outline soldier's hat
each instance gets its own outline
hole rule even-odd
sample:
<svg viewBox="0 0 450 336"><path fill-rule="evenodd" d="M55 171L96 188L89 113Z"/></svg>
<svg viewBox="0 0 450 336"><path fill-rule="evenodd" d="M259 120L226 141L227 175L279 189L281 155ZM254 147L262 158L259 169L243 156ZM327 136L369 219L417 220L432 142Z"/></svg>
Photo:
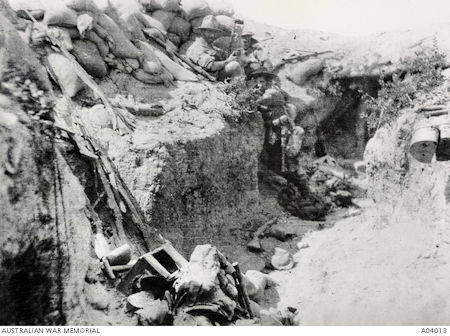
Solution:
<svg viewBox="0 0 450 336"><path fill-rule="evenodd" d="M277 75L271 71L264 67L261 67L253 71L247 76L249 78L247 79L252 79L256 77L264 77L269 79L273 79L277 77Z"/></svg>
<svg viewBox="0 0 450 336"><path fill-rule="evenodd" d="M251 43L254 44L258 43L259 42L258 40L254 38L254 33L249 31L244 31L241 36L243 37L241 38L249 38L251 39Z"/></svg>
<svg viewBox="0 0 450 336"><path fill-rule="evenodd" d="M219 24L215 17L213 15L209 15L204 18L201 25L199 27L195 28L194 27L194 32L209 31L214 32L221 35L229 35L229 32L219 28Z"/></svg>

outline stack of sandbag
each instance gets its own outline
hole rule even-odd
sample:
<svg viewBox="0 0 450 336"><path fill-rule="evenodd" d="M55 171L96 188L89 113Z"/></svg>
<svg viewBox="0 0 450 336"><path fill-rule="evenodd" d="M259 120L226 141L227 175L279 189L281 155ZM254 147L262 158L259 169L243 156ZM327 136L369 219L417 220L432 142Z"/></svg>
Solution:
<svg viewBox="0 0 450 336"><path fill-rule="evenodd" d="M167 32L166 38L174 44L178 48L181 44L189 39L191 28L190 23L185 19L185 15L180 5L179 0L139 0L145 11L145 12Z"/></svg>
<svg viewBox="0 0 450 336"><path fill-rule="evenodd" d="M142 69L148 74L153 75L163 73L173 79L183 81L199 81L195 74L175 62L170 58L162 51L151 43L140 41L139 44L141 49L144 53L145 57Z"/></svg>

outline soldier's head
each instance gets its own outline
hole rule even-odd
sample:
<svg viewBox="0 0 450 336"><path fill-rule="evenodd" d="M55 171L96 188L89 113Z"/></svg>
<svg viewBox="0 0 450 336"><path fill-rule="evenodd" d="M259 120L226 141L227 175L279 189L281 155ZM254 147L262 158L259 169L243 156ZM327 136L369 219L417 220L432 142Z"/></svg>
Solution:
<svg viewBox="0 0 450 336"><path fill-rule="evenodd" d="M228 34L227 32L219 28L219 24L216 19L213 15L209 15L204 18L201 25L194 30L195 32L200 34L209 44L211 44L217 39Z"/></svg>
<svg viewBox="0 0 450 336"><path fill-rule="evenodd" d="M262 68L252 72L248 77L248 78L251 82L251 86L257 91L263 93L268 89L273 86L273 82L276 77L276 75L266 69Z"/></svg>
<svg viewBox="0 0 450 336"><path fill-rule="evenodd" d="M258 41L252 37L254 34L250 32L244 32L242 35L242 46L244 51L247 50L248 50Z"/></svg>
<svg viewBox="0 0 450 336"><path fill-rule="evenodd" d="M222 35L216 31L213 30L203 29L199 31L201 35L209 44L211 44L217 39L221 37Z"/></svg>

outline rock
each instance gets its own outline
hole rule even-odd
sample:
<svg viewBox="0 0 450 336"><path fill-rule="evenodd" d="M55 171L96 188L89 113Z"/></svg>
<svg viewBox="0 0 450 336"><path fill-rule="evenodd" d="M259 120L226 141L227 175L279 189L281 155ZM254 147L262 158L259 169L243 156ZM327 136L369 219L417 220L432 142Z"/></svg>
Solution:
<svg viewBox="0 0 450 336"><path fill-rule="evenodd" d="M86 300L90 303L93 308L100 310L104 310L108 308L110 303L109 297L107 292L104 286L98 283L96 284L90 284L86 285L85 290Z"/></svg>
<svg viewBox="0 0 450 336"><path fill-rule="evenodd" d="M91 75L97 78L103 78L107 73L107 68L105 63L97 47L93 42L86 40L77 40L73 42L73 53L75 57L82 67Z"/></svg>
<svg viewBox="0 0 450 336"><path fill-rule="evenodd" d="M265 249L263 249L260 241L258 238L253 238L247 245L247 249L248 247L249 251L256 252L261 252Z"/></svg>
<svg viewBox="0 0 450 336"><path fill-rule="evenodd" d="M143 308L138 310L135 312L138 316L139 325L148 326L162 325L166 324L169 312L169 309L167 301L159 300L154 300Z"/></svg>
<svg viewBox="0 0 450 336"><path fill-rule="evenodd" d="M272 257L271 259L271 263L274 268L278 270L288 270L292 268L294 264L292 258L292 256L285 250L277 247L276 249L275 247L275 253Z"/></svg>
<svg viewBox="0 0 450 336"><path fill-rule="evenodd" d="M287 232L289 231L284 227L280 225L276 225L276 226L271 227L269 234L271 236L279 240L284 242L285 241L292 238L295 235L291 232Z"/></svg>
<svg viewBox="0 0 450 336"><path fill-rule="evenodd" d="M152 303L155 299L154 295L150 292L145 291L141 291L133 294L127 297L127 304L128 302L127 309L129 311L133 311L141 309Z"/></svg>

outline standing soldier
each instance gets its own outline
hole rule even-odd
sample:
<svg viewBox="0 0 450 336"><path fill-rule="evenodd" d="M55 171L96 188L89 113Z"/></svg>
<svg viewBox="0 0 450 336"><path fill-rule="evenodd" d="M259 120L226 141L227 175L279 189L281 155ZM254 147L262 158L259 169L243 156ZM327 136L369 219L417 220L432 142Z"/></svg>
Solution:
<svg viewBox="0 0 450 336"><path fill-rule="evenodd" d="M261 96L257 102L266 125L265 142L264 146L265 150L261 160L271 168L280 172L284 172L288 170L297 170L298 166L298 162L297 158L299 154L304 130L299 126L294 125L297 114L297 108L292 104L288 103L290 96L273 83L277 76L265 68L262 67L257 70L252 72L247 78L252 82L253 87Z"/></svg>

